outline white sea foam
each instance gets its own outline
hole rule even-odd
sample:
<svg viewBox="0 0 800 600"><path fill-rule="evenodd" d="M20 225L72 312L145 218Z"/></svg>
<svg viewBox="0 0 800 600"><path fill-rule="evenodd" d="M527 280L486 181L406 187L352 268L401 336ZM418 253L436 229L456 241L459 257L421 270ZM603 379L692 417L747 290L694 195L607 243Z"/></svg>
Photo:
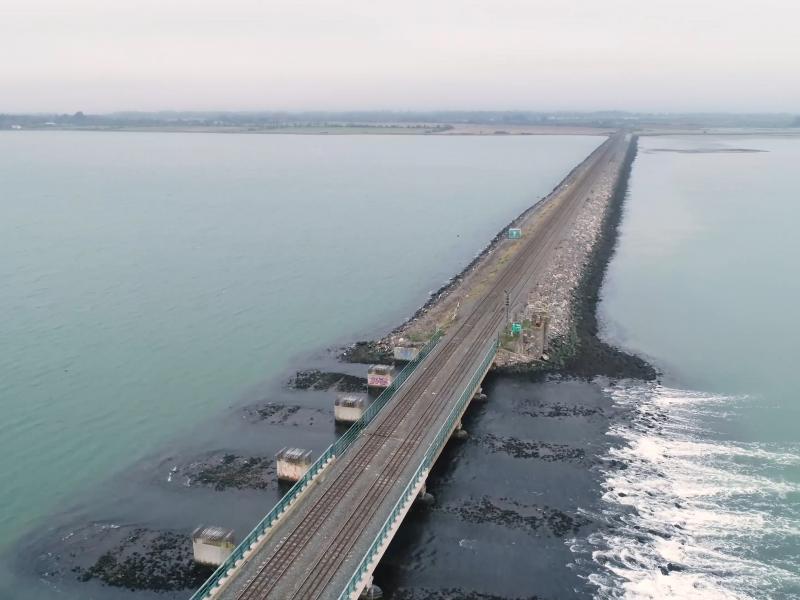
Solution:
<svg viewBox="0 0 800 600"><path fill-rule="evenodd" d="M724 417L748 399L672 389L657 385L616 385L606 390L618 406L630 409L633 418L613 426L609 433L620 441L608 452L609 467L604 470L603 512L591 516L605 525L584 541L572 540L575 552L591 555L594 563L589 579L597 588L599 598L650 599L702 599L707 600L800 598L800 567L798 557L779 552L772 553L784 558L769 560L762 558L776 547L800 548L799 510L785 501L788 495L800 492L799 485L774 476L780 469L800 465L800 454L795 447L773 447L763 444L716 441L703 426L703 416Z"/></svg>

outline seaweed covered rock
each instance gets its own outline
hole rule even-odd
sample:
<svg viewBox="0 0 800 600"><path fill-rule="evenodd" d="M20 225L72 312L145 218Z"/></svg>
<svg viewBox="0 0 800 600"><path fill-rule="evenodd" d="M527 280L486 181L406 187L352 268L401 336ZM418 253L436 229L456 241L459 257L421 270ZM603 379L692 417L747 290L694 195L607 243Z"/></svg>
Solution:
<svg viewBox="0 0 800 600"><path fill-rule="evenodd" d="M87 568L77 566L72 569L78 580L84 582L96 579L112 587L126 588L132 591L143 590L162 592L196 589L210 576L215 568L198 564L193 561L191 542L189 536L173 532L161 532L138 528L133 530L114 548L100 556L94 564Z"/></svg>
<svg viewBox="0 0 800 600"><path fill-rule="evenodd" d="M295 389L304 390L326 390L333 389L343 392L361 392L367 390L367 382L366 378L356 376L348 374L335 372L324 372L317 369L308 369L310 370L297 371L296 375L289 381L289 386Z"/></svg>
<svg viewBox="0 0 800 600"><path fill-rule="evenodd" d="M393 360L392 351L385 342L371 341L359 341L346 348L340 355L340 359L346 362L355 363L372 364L379 363L384 364Z"/></svg>
<svg viewBox="0 0 800 600"><path fill-rule="evenodd" d="M240 456L230 453L215 453L185 464L175 465L171 467L167 476L167 483L187 487L209 487L218 491L237 489L263 490L275 486L275 466L272 458L261 456Z"/></svg>

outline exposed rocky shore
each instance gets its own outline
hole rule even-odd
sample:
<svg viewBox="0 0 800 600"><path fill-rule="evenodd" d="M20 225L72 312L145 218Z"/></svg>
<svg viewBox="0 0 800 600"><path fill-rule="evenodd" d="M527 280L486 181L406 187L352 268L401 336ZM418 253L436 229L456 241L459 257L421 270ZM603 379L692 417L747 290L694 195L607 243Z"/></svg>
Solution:
<svg viewBox="0 0 800 600"><path fill-rule="evenodd" d="M217 491L222 491L228 489L247 489L260 490L275 486L275 466L272 457L256 456L240 456L228 452L212 455L185 465L176 465L171 468L166 482L187 487L198 486L211 488Z"/></svg>
<svg viewBox="0 0 800 600"><path fill-rule="evenodd" d="M62 540L63 548L62 554L51 553L39 557L39 568L43 571L42 576L52 580L69 574L84 584L97 584L130 591L147 590L159 593L182 590L188 591L198 587L213 573L213 568L195 563L192 556L192 542L183 532L156 530L141 527L104 523L93 523L71 533Z"/></svg>
<svg viewBox="0 0 800 600"><path fill-rule="evenodd" d="M520 529L534 531L544 530L551 535L562 538L569 534L576 534L581 527L589 522L586 518L579 515L570 515L561 510L550 507L530 504L524 504L509 498L491 498L486 495L477 500L466 500L457 505L447 505L437 509L446 512L459 516L462 520L478 524L489 523L513 529Z"/></svg>
<svg viewBox="0 0 800 600"><path fill-rule="evenodd" d="M513 598L465 590L457 588L451 588L442 590L426 589L400 590L392 596L392 600L451 600L455 599L464 600L544 600L537 595Z"/></svg>
<svg viewBox="0 0 800 600"><path fill-rule="evenodd" d="M323 390L334 389L341 392L363 392L367 391L367 378L356 376L344 373L330 372L326 372L316 369L310 369L308 370L298 371L294 377L289 381L289 386L295 389L304 390L312 389L315 390Z"/></svg>
<svg viewBox="0 0 800 600"><path fill-rule="evenodd" d="M617 230L622 217L624 203L627 193L630 171L637 152L637 138L634 136L615 183L605 206L601 211L585 219L591 230L579 235L585 238L582 252L572 254L574 267L570 272L571 278L577 274L574 286L565 286L564 291L568 298L564 321L561 329L551 340L551 361L549 365L535 364L517 368L513 366L506 368L507 372L530 372L532 367L534 371L555 372L586 378L600 376L654 380L658 373L651 365L641 358L609 345L600 339L597 315L599 296L606 270L617 243Z"/></svg>

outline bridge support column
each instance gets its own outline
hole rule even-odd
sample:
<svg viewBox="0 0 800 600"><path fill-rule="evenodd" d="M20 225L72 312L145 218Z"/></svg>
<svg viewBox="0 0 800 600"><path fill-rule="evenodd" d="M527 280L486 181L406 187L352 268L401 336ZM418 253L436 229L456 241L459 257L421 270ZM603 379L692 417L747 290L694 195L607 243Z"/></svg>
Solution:
<svg viewBox="0 0 800 600"><path fill-rule="evenodd" d="M278 480L293 483L301 479L312 464L311 458L311 451L307 451L299 448L287 448L285 447L278 452L276 456L276 470Z"/></svg>
<svg viewBox="0 0 800 600"><path fill-rule="evenodd" d="M336 423L352 424L362 417L367 405L367 398L365 394L346 394L338 394L334 403L334 417Z"/></svg>
<svg viewBox="0 0 800 600"><path fill-rule="evenodd" d="M360 600L377 600L383 598L383 593L380 587L379 587L373 583L373 577L371 574L368 579L367 583L362 591L360 596Z"/></svg>
<svg viewBox="0 0 800 600"><path fill-rule="evenodd" d="M195 562L210 565L217 567L225 561L234 549L236 545L233 530L212 526L205 526L201 525L194 530L192 534L193 554Z"/></svg>
<svg viewBox="0 0 800 600"><path fill-rule="evenodd" d="M483 394L483 389L482 387L478 387L472 399L472 400L483 401L487 400L487 396L484 392Z"/></svg>
<svg viewBox="0 0 800 600"><path fill-rule="evenodd" d="M371 365L368 370L368 388L374 388L385 389L391 385L396 375L396 370L394 366L390 365Z"/></svg>
<svg viewBox="0 0 800 600"><path fill-rule="evenodd" d="M416 501L426 506L432 506L435 502L435 497L431 494L427 492L427 487L425 482L422 486L417 496Z"/></svg>
<svg viewBox="0 0 800 600"><path fill-rule="evenodd" d="M452 439L460 440L464 440L468 437L468 433L462 426L462 422L459 420L454 431L451 436Z"/></svg>

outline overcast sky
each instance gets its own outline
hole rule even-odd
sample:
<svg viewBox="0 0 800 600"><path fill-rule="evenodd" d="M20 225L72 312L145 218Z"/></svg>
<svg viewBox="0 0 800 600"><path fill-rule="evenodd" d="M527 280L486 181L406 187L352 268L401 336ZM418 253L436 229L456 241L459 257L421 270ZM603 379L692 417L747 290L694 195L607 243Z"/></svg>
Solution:
<svg viewBox="0 0 800 600"><path fill-rule="evenodd" d="M800 111L800 3L796 0L483 0L407 0L391 2L367 0L0 0L0 112L149 110L464 109L707 111Z"/></svg>

